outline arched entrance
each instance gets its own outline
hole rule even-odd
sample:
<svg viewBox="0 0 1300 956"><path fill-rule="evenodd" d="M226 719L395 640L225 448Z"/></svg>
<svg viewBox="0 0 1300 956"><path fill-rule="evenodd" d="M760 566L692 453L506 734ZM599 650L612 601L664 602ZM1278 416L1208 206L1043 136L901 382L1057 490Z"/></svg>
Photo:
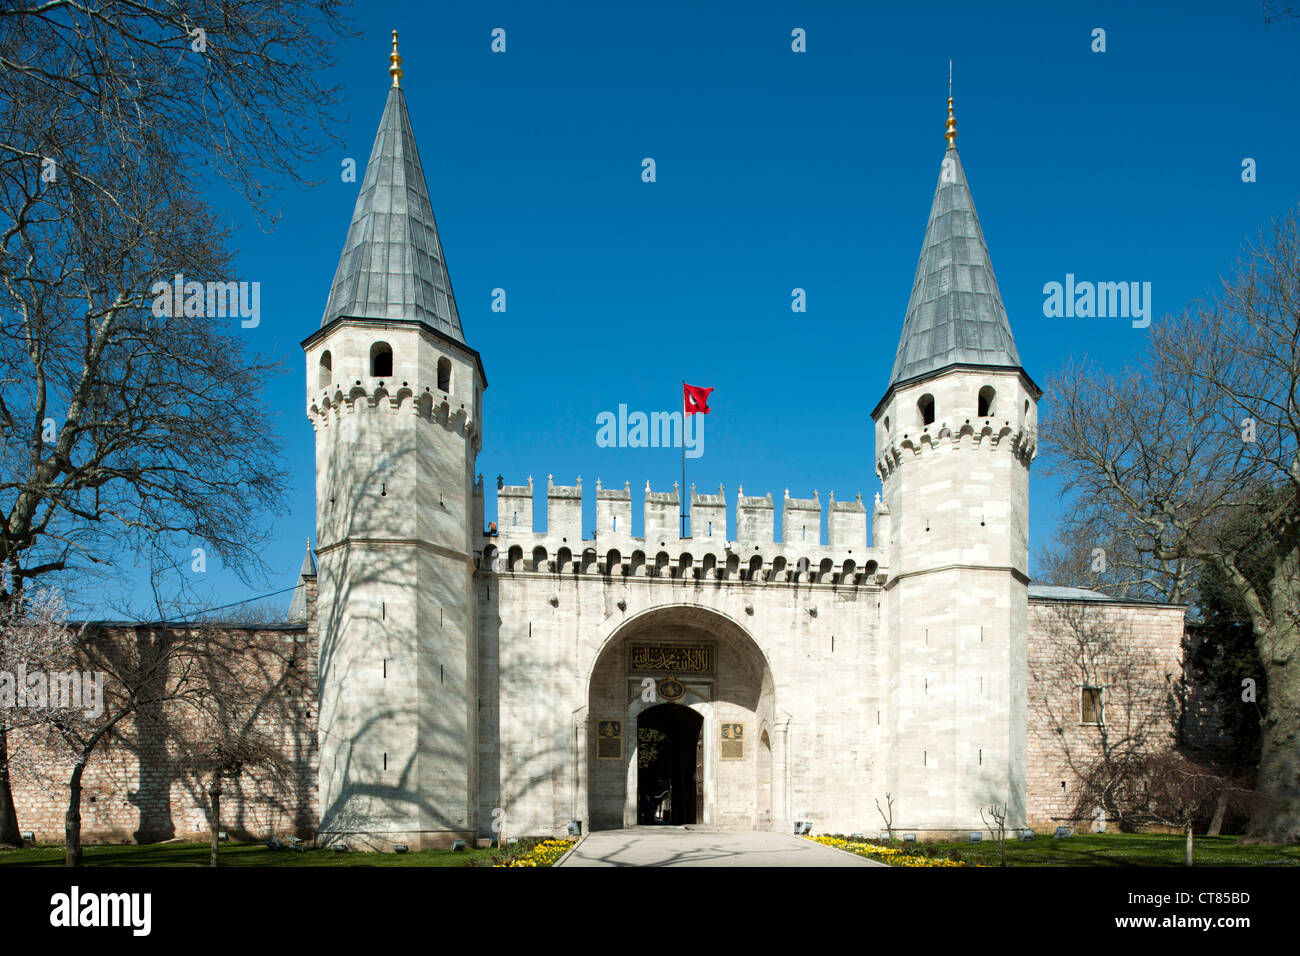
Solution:
<svg viewBox="0 0 1300 956"><path fill-rule="evenodd" d="M640 714L638 721L638 825L666 824L683 825L702 822L703 800L703 720L700 714L690 708L671 703L663 703L652 707Z"/></svg>
<svg viewBox="0 0 1300 956"><path fill-rule="evenodd" d="M774 681L765 655L745 628L726 615L698 605L670 605L642 611L621 624L606 641L591 668L582 734L575 734L576 758L585 764L586 776L579 783L579 804L585 804L589 829L608 829L667 822L732 827L769 828L779 822L783 814L785 753L780 740L760 742L766 729L776 725Z"/></svg>

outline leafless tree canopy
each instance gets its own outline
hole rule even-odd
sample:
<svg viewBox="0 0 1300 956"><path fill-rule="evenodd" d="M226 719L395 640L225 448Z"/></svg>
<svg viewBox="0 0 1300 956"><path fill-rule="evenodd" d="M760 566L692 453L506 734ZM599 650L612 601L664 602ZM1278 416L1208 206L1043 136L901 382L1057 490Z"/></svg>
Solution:
<svg viewBox="0 0 1300 956"><path fill-rule="evenodd" d="M125 554L171 569L196 546L238 570L261 570L258 517L277 508L285 485L272 427L259 399L276 365L246 352L239 316L155 315L153 284L182 274L186 281L256 282L277 277L235 275L227 226L207 208L202 190L224 180L266 217L272 186L302 178L307 158L329 145L320 136L335 91L318 86L317 70L331 63L322 27L337 31L338 0L298 3L279 0L78 3L34 0L0 6L0 516L0 559L13 562L18 583L48 572L103 567Z"/></svg>
<svg viewBox="0 0 1300 956"><path fill-rule="evenodd" d="M1066 490L1076 495L1066 533L1089 547L1111 547L1107 561L1126 590L1171 601L1187 601L1197 566L1211 566L1226 580L1250 620L1271 693L1263 723L1259 785L1283 808L1268 821L1258 817L1251 825L1254 837L1280 843L1300 839L1300 762L1295 759L1295 735L1300 723L1300 403L1300 228L1295 210L1267 228L1219 293L1153 325L1147 350L1140 363L1115 375L1082 361L1071 365L1049 382L1053 412L1043 429L1051 469L1063 477ZM1273 552L1273 574L1266 580L1253 579L1243 559L1258 552L1258 541L1242 541L1238 517L1263 501L1271 503L1259 526Z"/></svg>
<svg viewBox="0 0 1300 956"><path fill-rule="evenodd" d="M1288 0L1263 0L1262 5L1265 24L1288 18L1300 18L1300 6Z"/></svg>
<svg viewBox="0 0 1300 956"><path fill-rule="evenodd" d="M135 166L115 167L117 161L166 163L176 190L189 191L188 175L230 182L260 213L269 214L270 189L285 178L304 183L303 160L322 151L321 132L330 133L330 110L337 102L337 88L320 86L319 72L334 65L328 37L348 32L340 17L345 0L113 0L92 4L61 0L10 0L0 7L0 102L7 114L0 126L2 160L36 168L45 157L70 161L67 174L95 191L115 196ZM96 133L91 141L69 138L69 125ZM45 150L68 145L64 157Z"/></svg>

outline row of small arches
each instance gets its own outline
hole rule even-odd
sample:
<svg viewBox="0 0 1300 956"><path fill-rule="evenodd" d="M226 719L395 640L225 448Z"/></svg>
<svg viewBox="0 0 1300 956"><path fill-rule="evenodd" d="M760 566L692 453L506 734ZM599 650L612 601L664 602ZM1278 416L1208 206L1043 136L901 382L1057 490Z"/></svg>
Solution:
<svg viewBox="0 0 1300 956"><path fill-rule="evenodd" d="M990 384L981 388L977 395L977 407L976 416L983 418L997 415L997 392ZM936 403L932 393L924 393L916 402L917 420L922 427L932 424L936 421ZM891 432L890 417L886 416L883 422L887 434ZM1025 400L1023 414L1028 417L1030 410L1030 402Z"/></svg>
<svg viewBox="0 0 1300 956"><path fill-rule="evenodd" d="M878 562L870 560L860 567L852 558L846 558L838 565L829 557L821 559L815 567L809 558L803 556L791 563L783 556L776 556L769 563L756 554L743 563L739 555L729 553L720 563L717 555L706 552L697 564L692 553L683 552L674 561L666 551L658 552L650 562L645 552L637 550L625 557L618 549L610 549L603 557L593 548L585 549L576 560L570 548L561 548L552 559L544 546L535 547L527 560L521 545L510 546L504 557L494 544L484 549L481 567L489 571L548 571L563 574L595 574L615 576L638 576L680 579L730 579L748 581L786 581L837 584L867 583L877 572Z"/></svg>
<svg viewBox="0 0 1300 956"><path fill-rule="evenodd" d="M387 401L395 409L401 409L407 401L414 400L414 410L420 417L445 423L466 414L463 406L455 412L445 396L438 400L429 390L417 396L409 387L398 388L394 393L381 386L372 395L358 385L345 394L341 389L332 395L326 394L319 402L312 405L312 414L328 415L361 401L361 407L377 408Z"/></svg>
<svg viewBox="0 0 1300 956"><path fill-rule="evenodd" d="M391 378L393 374L393 350L387 342L377 341L370 348L370 376L380 378ZM333 381L332 355L329 349L321 353L319 365L319 387L328 388ZM437 387L439 391L450 392L452 367L449 358L440 357L437 366Z"/></svg>

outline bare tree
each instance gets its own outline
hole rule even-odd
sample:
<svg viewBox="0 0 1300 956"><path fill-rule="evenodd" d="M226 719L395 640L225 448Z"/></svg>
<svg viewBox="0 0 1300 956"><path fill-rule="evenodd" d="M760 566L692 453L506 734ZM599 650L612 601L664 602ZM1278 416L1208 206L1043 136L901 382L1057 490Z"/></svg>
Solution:
<svg viewBox="0 0 1300 956"><path fill-rule="evenodd" d="M207 774L210 815L210 867L218 866L221 820L221 799L227 782L237 782L247 769L257 770L262 778L282 782L289 780L291 769L280 748L273 743L247 733L235 735L226 728L219 739L208 739L199 744L188 764L190 769Z"/></svg>
<svg viewBox="0 0 1300 956"><path fill-rule="evenodd" d="M1270 799L1258 802L1246 836L1257 842L1286 843L1300 841L1300 766L1293 757L1300 720L1300 305L1300 226L1294 211L1269 226L1219 294L1151 327L1148 353L1139 367L1111 376L1084 364L1071 366L1049 384L1056 395L1051 422L1043 428L1055 472L1064 476L1067 491L1077 492L1078 509L1122 530L1155 579L1188 561L1216 568L1248 614L1270 691L1262 724L1258 786ZM1244 546L1254 553L1258 544L1227 533L1237 515L1268 497L1275 503L1260 523L1274 557L1272 576L1262 583L1253 581L1240 564Z"/></svg>
<svg viewBox="0 0 1300 956"><path fill-rule="evenodd" d="M209 798L217 800L213 810L219 815L222 780L237 780L245 767L259 767L265 780L283 783L288 771L288 762L277 750L277 741L266 739L257 729L258 720L279 704L277 682L251 680L248 668L264 677L260 661L249 659L246 633L202 624L176 627L140 625L130 631L94 632L79 641L78 659L103 678L102 710L51 726L60 746L54 755L68 766L65 824L65 862L72 867L82 862L81 809L84 776L93 757L115 747L139 754L150 752L173 755L176 768L203 776ZM42 739L34 736L29 742L40 747Z"/></svg>
<svg viewBox="0 0 1300 956"><path fill-rule="evenodd" d="M237 0L216 5L200 0L90 6L55 0L10 0L0 8L0 105L0 160L39 167L46 158L62 159L45 148L86 124L100 131L95 145L111 156L119 144L143 147L138 159L166 158L173 165L175 191L199 190L201 183L190 184L185 172L229 182L260 213L269 214L270 192L283 177L302 183L305 160L321 151L320 133L330 134L331 110L338 102L338 87L321 87L317 76L334 65L331 36L352 34L341 18L344 0ZM115 195L133 174L135 168L105 165L95 171L69 166L67 174L97 191ZM27 122L48 104L54 106L38 136L27 136Z"/></svg>
<svg viewBox="0 0 1300 956"><path fill-rule="evenodd" d="M1103 800L1119 808L1131 826L1161 825L1179 829L1185 833L1185 866L1193 866L1195 826L1217 805L1245 806L1249 804L1248 791L1230 775L1170 750L1153 754L1128 754L1103 766L1100 761L1086 774L1078 805L1081 812L1094 801Z"/></svg>
<svg viewBox="0 0 1300 956"><path fill-rule="evenodd" d="M73 669L80 632L67 626L67 611L60 593L53 588L40 588L14 592L11 571L7 564L0 564L0 785L8 791L11 774L35 775L38 767L29 749L17 747L11 754L8 741L13 733L57 743L56 728L85 719L78 711L93 706L93 701L82 701L81 675ZM21 846L21 833L7 829L0 833L0 845ZM77 691L75 702L70 699L73 689Z"/></svg>
<svg viewBox="0 0 1300 956"><path fill-rule="evenodd" d="M1120 599L1151 600L1175 604L1194 599L1195 565L1184 557L1159 561L1139 549L1144 543L1142 533L1111 512L1082 500L1062 517L1052 538L1041 545L1035 557L1034 578L1044 583L1070 587L1086 587Z"/></svg>
<svg viewBox="0 0 1300 956"><path fill-rule="evenodd" d="M875 801L878 811L882 817L891 842L893 838L892 816L893 812L893 806L892 793L886 793L886 809L881 809L878 797Z"/></svg>
<svg viewBox="0 0 1300 956"><path fill-rule="evenodd" d="M1008 804L1004 804L1000 807L995 804L985 808L981 808L981 819L989 830L991 838L998 843L1000 854L1000 863L1001 867L1006 867L1006 821L1008 813ZM988 817L984 816L987 810Z"/></svg>
<svg viewBox="0 0 1300 956"><path fill-rule="evenodd" d="M100 749L122 740L132 725L140 736L163 737L166 728L153 717L172 704L188 700L195 706L201 706L206 691L199 676L195 651L203 647L195 633L178 633L171 630L140 628L131 642L117 641L99 633L82 643L82 649L91 667L104 675L104 710L98 718L77 726L59 728L60 735L73 758L67 783L68 803L65 818L65 863L70 866L80 865L83 854L81 840L83 778L89 762Z"/></svg>
<svg viewBox="0 0 1300 956"><path fill-rule="evenodd" d="M329 145L318 138L337 93L316 83L317 70L331 66L329 32L340 32L339 0L231 2L215 6L202 0L92 5L44 0L19 0L0 6L0 561L12 562L16 588L50 573L86 583L88 571L108 571L126 557L147 563L172 591L185 591L183 566L217 556L242 575L263 572L261 516L279 509L286 483L273 428L259 400L277 364L245 353L243 330L262 277L236 280L227 227L207 206L204 192L214 180L230 184L267 220L272 189L282 181L302 183L306 160ZM19 830L0 747L0 839ZM158 286L179 276L183 298L177 310Z"/></svg>
<svg viewBox="0 0 1300 956"><path fill-rule="evenodd" d="M204 779L210 808L211 866L217 866L222 797L227 785L237 786L247 771L256 771L259 782L278 789L293 784L293 768L285 750L292 733L269 734L264 727L294 727L294 715L283 711L284 677L295 670L297 662L273 651L271 658L253 653L245 643L240 629L232 630L217 624L204 624L199 628L209 639L197 661L205 693L196 701L197 707L172 708L167 718L167 737L180 753L179 765ZM250 673L259 677L250 681Z"/></svg>

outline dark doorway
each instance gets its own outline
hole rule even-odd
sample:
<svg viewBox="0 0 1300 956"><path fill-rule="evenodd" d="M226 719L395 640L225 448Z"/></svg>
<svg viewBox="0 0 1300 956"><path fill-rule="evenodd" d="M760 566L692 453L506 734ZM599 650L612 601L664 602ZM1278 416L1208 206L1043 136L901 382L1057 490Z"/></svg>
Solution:
<svg viewBox="0 0 1300 956"><path fill-rule="evenodd" d="M703 775L699 757L702 747L702 717L690 708L674 704L661 704L643 711L638 718L638 823L643 825L664 824L682 825L700 822Z"/></svg>

